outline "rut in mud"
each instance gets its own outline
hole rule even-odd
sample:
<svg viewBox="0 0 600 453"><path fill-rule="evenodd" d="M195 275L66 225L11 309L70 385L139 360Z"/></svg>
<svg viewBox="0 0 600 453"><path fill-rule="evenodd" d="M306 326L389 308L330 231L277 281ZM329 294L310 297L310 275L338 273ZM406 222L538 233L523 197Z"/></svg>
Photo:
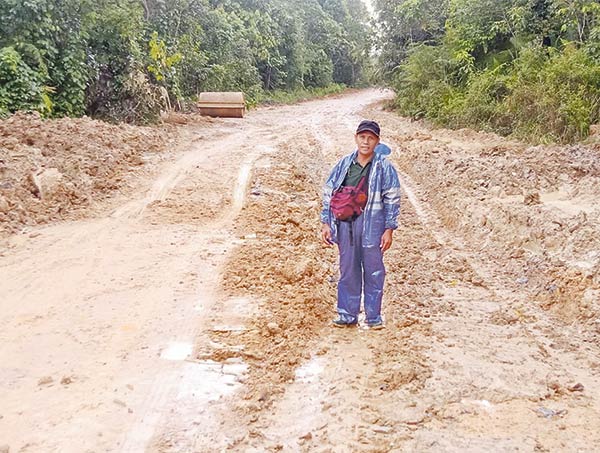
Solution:
<svg viewBox="0 0 600 453"><path fill-rule="evenodd" d="M217 120L183 126L179 148L134 167L129 190L90 210L92 218L25 230L8 238L1 258L0 292L3 372L0 429L12 451L322 451L598 451L600 442L600 358L599 205L600 154L595 143L566 147L530 147L491 135L434 129L397 117L380 106L388 93L366 90L335 98L253 111L243 120ZM332 165L353 147L352 132L362 117L378 119L403 183L403 207L392 249L386 253L385 331L331 328L335 302L336 252L317 242L321 184ZM11 192L2 192L12 207ZM11 232L22 225L14 218ZM137 148L130 155L146 155Z"/></svg>

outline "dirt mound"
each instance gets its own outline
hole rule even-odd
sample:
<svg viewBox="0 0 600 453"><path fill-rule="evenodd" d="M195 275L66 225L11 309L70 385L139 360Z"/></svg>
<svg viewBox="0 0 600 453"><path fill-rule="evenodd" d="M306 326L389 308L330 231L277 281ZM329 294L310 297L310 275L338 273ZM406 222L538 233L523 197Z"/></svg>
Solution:
<svg viewBox="0 0 600 453"><path fill-rule="evenodd" d="M301 360L308 358L306 345L313 341L327 319L331 316L335 291L333 283L324 278L330 271L328 264L322 260L323 251L316 240L315 220L318 216L319 205L312 191L311 173L308 168L311 162L309 157L290 153L289 146L284 145L278 162L254 172L250 200L242 212L242 219L237 230L239 236L248 239L228 264L223 284L226 291L232 296L252 294L263 301L252 328L234 340L243 342L246 346L244 354L245 358L260 365L262 381L268 383L269 391L262 386L250 387L250 392L260 399L260 394L273 391L272 387L294 378L294 372ZM211 353L211 358L221 360L228 357L226 353L218 350ZM227 343L227 339L218 337L218 341Z"/></svg>
<svg viewBox="0 0 600 453"><path fill-rule="evenodd" d="M554 308L568 323L576 319L590 324L592 331L599 329L600 305L593 296L600 286L599 272L600 266L600 210L596 201L600 193L600 154L596 144L561 146L532 146L511 142L491 134L477 134L427 130L420 134L405 134L401 125L396 124L393 138L400 147L399 161L402 169L422 188L421 197L434 206L445 227L485 251L509 277L514 291L527 291L544 306Z"/></svg>
<svg viewBox="0 0 600 453"><path fill-rule="evenodd" d="M136 172L158 152L162 151L174 142L175 130L171 127L154 128L133 126L124 124L114 125L84 117L77 119L65 118L54 120L43 120L38 115L18 113L0 122L0 234L10 234L18 231L25 226L42 224L52 221L80 216L84 208L109 196L115 191L127 187L129 175Z"/></svg>

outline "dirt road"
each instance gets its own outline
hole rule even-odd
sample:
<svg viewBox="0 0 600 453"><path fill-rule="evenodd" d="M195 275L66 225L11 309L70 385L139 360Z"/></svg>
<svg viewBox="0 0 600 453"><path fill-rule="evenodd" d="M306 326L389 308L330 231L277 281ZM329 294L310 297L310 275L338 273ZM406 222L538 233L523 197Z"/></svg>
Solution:
<svg viewBox="0 0 600 453"><path fill-rule="evenodd" d="M379 104L390 93L367 89L341 97L252 111L244 118L183 127L184 145L140 179L131 193L108 200L87 219L32 228L9 238L0 258L0 441L18 452L375 451L554 451L591 452L600 450L600 254L599 157L595 144L573 147L529 147L491 135L430 129L384 111ZM388 274L384 307L386 330L331 329L335 301L336 253L318 244L319 187L334 161L353 149L352 132L361 117L377 118L400 173L404 194L400 227L386 256Z"/></svg>

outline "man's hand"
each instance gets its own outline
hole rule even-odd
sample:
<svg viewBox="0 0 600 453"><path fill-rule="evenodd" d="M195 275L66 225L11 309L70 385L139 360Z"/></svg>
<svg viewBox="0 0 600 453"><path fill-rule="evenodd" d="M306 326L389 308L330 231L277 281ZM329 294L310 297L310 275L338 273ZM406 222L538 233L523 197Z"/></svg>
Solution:
<svg viewBox="0 0 600 453"><path fill-rule="evenodd" d="M380 248L382 252L386 251L391 247L392 243L392 236L393 230L391 229L386 229L382 236L380 244Z"/></svg>
<svg viewBox="0 0 600 453"><path fill-rule="evenodd" d="M332 235L330 227L328 224L322 224L322 231L321 233L323 242L328 246L330 246L333 244L332 239Z"/></svg>

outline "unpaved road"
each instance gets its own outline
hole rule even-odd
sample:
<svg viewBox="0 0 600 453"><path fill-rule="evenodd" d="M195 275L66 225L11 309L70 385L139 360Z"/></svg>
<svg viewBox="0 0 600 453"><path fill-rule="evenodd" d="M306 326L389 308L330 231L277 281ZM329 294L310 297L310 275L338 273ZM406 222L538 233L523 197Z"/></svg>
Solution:
<svg viewBox="0 0 600 453"><path fill-rule="evenodd" d="M390 94L370 89L335 98L249 112L248 117L186 127L187 144L137 184L134 194L114 199L90 219L40 226L10 237L0 260L0 442L16 452L366 451L430 452L530 451L600 451L600 314L598 271L599 256L598 151L593 147L535 148L468 131L431 130L382 110L378 103ZM388 275L384 307L386 330L331 329L335 301L336 253L318 244L319 187L334 161L353 149L352 131L362 116L378 119L401 176L404 192L401 225L386 256Z"/></svg>

